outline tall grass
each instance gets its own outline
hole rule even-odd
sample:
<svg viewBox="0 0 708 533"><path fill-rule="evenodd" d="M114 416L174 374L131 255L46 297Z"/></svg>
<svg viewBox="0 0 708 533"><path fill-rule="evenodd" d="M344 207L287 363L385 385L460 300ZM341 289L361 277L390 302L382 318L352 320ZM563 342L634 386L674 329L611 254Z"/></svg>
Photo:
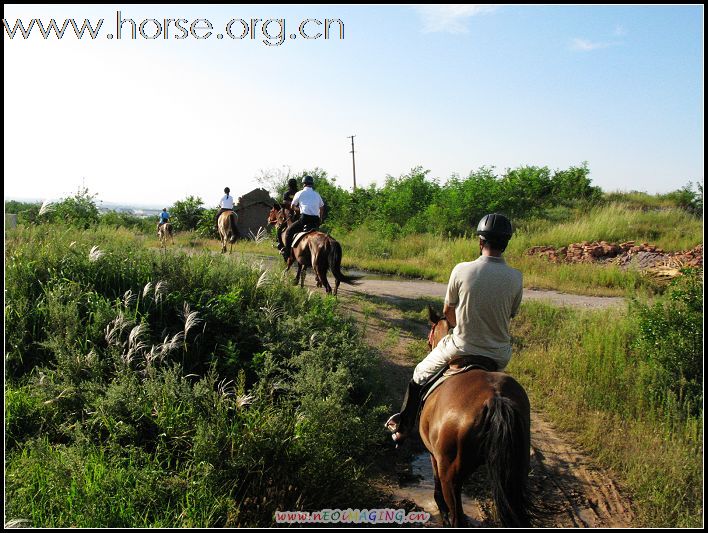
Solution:
<svg viewBox="0 0 708 533"><path fill-rule="evenodd" d="M658 210L641 210L622 204L610 204L592 208L587 211L572 213L567 221L552 223L544 219L534 219L520 224L507 250L514 255L521 255L529 248L536 245L565 246L574 242L605 240L609 242L621 242L631 240L640 242L647 241L660 247L667 251L675 251L688 249L702 242L702 220L678 208Z"/></svg>
<svg viewBox="0 0 708 533"><path fill-rule="evenodd" d="M20 228L7 234L6 287L6 518L28 520L33 527L209 527L271 525L275 510L357 506L374 502L365 477L366 467L384 435L377 420L384 414L371 400L376 389L375 360L351 323L336 312L336 300L292 288L280 276L219 255L155 253L127 233L101 228L84 232L47 226L39 228Z"/></svg>
<svg viewBox="0 0 708 533"><path fill-rule="evenodd" d="M526 256L525 252L532 246L541 245L564 246L574 242L601 240L620 242L631 240L650 242L671 251L691 248L702 241L702 220L679 209L669 209L661 211L644 211L617 204L611 204L582 211L563 209L562 217L557 220L543 218L520 222L505 254L507 262L524 273L526 286L595 295L629 295L657 290L652 281L645 278L637 271L623 270L616 266L591 264L575 265L552 264L542 258ZM426 278L441 282L447 282L451 270L457 262L474 260L479 254L477 242L472 227L468 237L453 237L428 234L409 235L391 239L383 238L368 228L359 227L346 234L336 236L344 246L344 266L369 269L393 274Z"/></svg>
<svg viewBox="0 0 708 533"><path fill-rule="evenodd" d="M650 354L637 348L637 313L624 310L585 311L568 308L558 308L535 302L523 304L521 315L512 323L516 354L509 368L530 393L532 400L562 428L573 432L579 442L605 465L613 470L634 496L641 524L659 527L694 527L702 524L702 412L695 412L692 402L683 401L669 386L658 391L651 386L665 371ZM700 337L701 331L691 333Z"/></svg>

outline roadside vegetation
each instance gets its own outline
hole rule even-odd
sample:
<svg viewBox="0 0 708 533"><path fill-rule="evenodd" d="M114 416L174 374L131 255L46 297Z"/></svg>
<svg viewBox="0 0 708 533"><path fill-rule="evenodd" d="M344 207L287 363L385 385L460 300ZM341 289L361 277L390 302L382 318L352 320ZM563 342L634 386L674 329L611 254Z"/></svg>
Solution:
<svg viewBox="0 0 708 533"><path fill-rule="evenodd" d="M336 313L337 300L295 290L278 275L212 255L161 254L144 249L132 233L99 226L88 230L47 224L10 230L6 235L5 380L6 519L29 527L203 527L272 525L274 510L359 506L375 500L366 482L366 468L384 436L378 420L384 413L373 401L376 390L375 357L363 344L353 324Z"/></svg>
<svg viewBox="0 0 708 533"><path fill-rule="evenodd" d="M519 379L531 396L532 404L542 411L559 427L572 432L578 442L604 465L612 470L633 498L641 525L656 527L698 527L702 526L703 448L703 368L702 345L703 338L702 275L693 269L671 283L665 294L649 305L633 300L626 310L585 311L533 302L523 304L521 315L512 321L515 353L508 371Z"/></svg>
<svg viewBox="0 0 708 533"><path fill-rule="evenodd" d="M446 282L453 266L458 262L475 259L479 254L473 232L480 218L488 212L502 212L510 216L515 226L515 234L506 253L507 262L523 271L526 287L602 296L651 295L664 290L664 286L636 269L610 264L574 264L550 263L547 259L525 254L533 246L564 246L581 241L648 242L670 252L689 250L702 242L703 185L690 183L680 189L666 194L649 195L641 192L604 192L592 185L589 166L583 165L552 171L546 167L524 166L497 174L493 168L482 168L463 178L454 176L444 184L431 178L420 166L397 178L389 176L381 188L374 185L351 192L342 188L320 168L297 174L296 179L307 173L315 176L316 187L327 203L327 213L323 230L331 233L344 247L343 266L391 274ZM99 214L86 189L48 208L39 216L40 205L19 208L19 222L55 222L59 220L81 228L102 225L121 227L151 235L155 234L153 221L118 213ZM169 207L178 244L191 248L217 250L214 216L216 210L205 207L201 198L191 195ZM247 239L240 241L235 250L277 256L272 239L259 243ZM262 184L281 196L290 175L261 176Z"/></svg>

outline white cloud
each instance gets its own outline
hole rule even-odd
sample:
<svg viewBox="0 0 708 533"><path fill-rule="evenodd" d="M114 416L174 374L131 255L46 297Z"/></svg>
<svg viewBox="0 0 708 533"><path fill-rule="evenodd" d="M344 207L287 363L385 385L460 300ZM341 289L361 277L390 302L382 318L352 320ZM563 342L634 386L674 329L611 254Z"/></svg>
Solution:
<svg viewBox="0 0 708 533"><path fill-rule="evenodd" d="M588 51L615 46L622 43L616 42L595 42L587 40L588 39L574 38L571 47L573 50Z"/></svg>
<svg viewBox="0 0 708 533"><path fill-rule="evenodd" d="M478 14L487 13L497 10L499 6L495 5L473 4L469 5L461 4L448 4L444 5L432 5L414 6L422 20L424 33L441 32L446 32L455 34L468 32L467 23L468 19Z"/></svg>
<svg viewBox="0 0 708 533"><path fill-rule="evenodd" d="M623 36L627 33L624 27L623 26L618 24L618 25L615 26L614 35L619 36Z"/></svg>

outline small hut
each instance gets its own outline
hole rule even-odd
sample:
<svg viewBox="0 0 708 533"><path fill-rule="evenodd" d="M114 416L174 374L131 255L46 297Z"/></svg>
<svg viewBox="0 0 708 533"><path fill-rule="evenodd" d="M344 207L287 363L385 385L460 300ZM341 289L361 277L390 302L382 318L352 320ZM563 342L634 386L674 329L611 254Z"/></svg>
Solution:
<svg viewBox="0 0 708 533"><path fill-rule="evenodd" d="M15 228L17 225L17 214L7 214L6 212L5 217L5 229Z"/></svg>
<svg viewBox="0 0 708 533"><path fill-rule="evenodd" d="M274 206L274 201L266 189L258 188L240 197L234 209L238 215L238 221L237 226L241 238L247 238L253 235L257 235L261 228L267 228L268 225L267 220L270 209Z"/></svg>

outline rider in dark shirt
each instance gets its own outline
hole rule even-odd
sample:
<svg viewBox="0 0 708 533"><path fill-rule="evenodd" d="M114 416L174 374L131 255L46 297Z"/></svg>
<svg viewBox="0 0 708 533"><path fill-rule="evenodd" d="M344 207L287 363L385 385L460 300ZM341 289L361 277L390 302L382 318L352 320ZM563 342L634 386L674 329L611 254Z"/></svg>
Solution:
<svg viewBox="0 0 708 533"><path fill-rule="evenodd" d="M294 219L295 212L291 207L291 203L295 195L298 191L297 185L297 181L294 177L288 180L288 189L284 194L282 203L287 212L286 220ZM277 234L278 249L282 251L283 245L281 242L281 235L287 228L287 222L277 228Z"/></svg>

